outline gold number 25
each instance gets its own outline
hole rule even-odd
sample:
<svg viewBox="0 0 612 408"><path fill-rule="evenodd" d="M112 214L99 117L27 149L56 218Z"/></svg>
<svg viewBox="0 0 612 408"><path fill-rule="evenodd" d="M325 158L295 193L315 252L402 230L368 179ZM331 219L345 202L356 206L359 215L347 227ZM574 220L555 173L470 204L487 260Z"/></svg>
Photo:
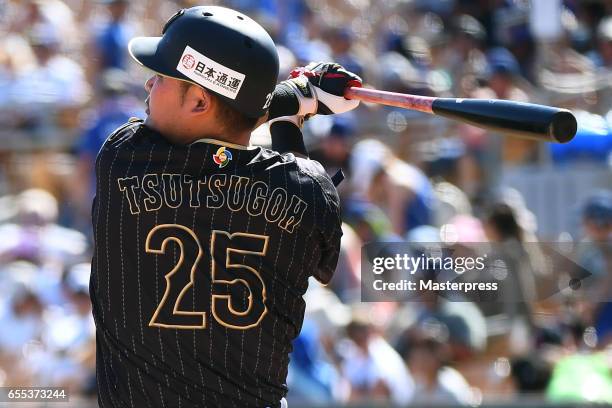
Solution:
<svg viewBox="0 0 612 408"><path fill-rule="evenodd" d="M245 330L257 326L267 313L265 284L257 270L251 264L255 263L253 257L261 257L267 253L269 236L244 233L230 233L223 231L213 230L210 241L211 269L211 311L214 318L218 323L228 328ZM184 296L195 283L197 268L203 254L201 242L192 230L184 226L176 224L163 224L155 227L148 233L145 245L146 253L171 255L167 243L174 242L179 248L179 257L174 266L165 276L166 286L164 294L150 321L148 326L177 329L202 329L206 327L206 312L200 311L184 310L180 308ZM249 291L247 308L241 311L234 307L238 300L232 293L233 285L240 285ZM185 262L185 258L194 260L189 263Z"/></svg>

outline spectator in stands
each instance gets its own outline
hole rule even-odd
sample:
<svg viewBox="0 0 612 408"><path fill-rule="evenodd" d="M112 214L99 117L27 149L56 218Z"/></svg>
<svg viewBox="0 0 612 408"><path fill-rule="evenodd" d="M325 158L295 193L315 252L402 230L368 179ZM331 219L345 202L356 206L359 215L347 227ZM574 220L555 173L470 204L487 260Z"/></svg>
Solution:
<svg viewBox="0 0 612 408"><path fill-rule="evenodd" d="M133 36L133 32L132 25L126 21L126 17L129 6L128 0L104 0L103 2L107 7L109 19L97 35L94 42L96 55L92 56L97 60L98 64L97 69L94 71L98 73L110 69L126 70L128 62L127 47L128 42Z"/></svg>
<svg viewBox="0 0 612 408"><path fill-rule="evenodd" d="M404 339L402 355L415 381L415 390L412 404L435 405L469 405L473 399L471 388L463 376L449 365L450 357L450 351L448 347L446 327L440 323L431 323L431 325L412 330Z"/></svg>
<svg viewBox="0 0 612 408"><path fill-rule="evenodd" d="M78 159L76 176L80 181L73 184L75 204L80 217L77 221L77 225L89 228L90 222L89 218L91 207L91 202L95 194L95 185L94 162L100 148L110 133L126 122L132 117L144 117L142 105L130 92L130 83L127 73L118 69L108 69L102 73L99 83L99 92L100 100L85 122L87 126L80 138L77 147Z"/></svg>
<svg viewBox="0 0 612 408"><path fill-rule="evenodd" d="M544 359L541 355L534 353L512 360L511 369L512 376L516 384L518 390L523 393L540 393L545 391L549 383L552 376L552 368L549 362Z"/></svg>
<svg viewBox="0 0 612 408"><path fill-rule="evenodd" d="M350 71L362 77L365 81L363 67L359 58L354 53L353 49L356 39L351 29L344 27L335 27L330 29L329 29L324 37L331 50L332 60L340 64Z"/></svg>
<svg viewBox="0 0 612 408"><path fill-rule="evenodd" d="M377 206L366 200L357 198L348 198L343 205L344 211L343 217L346 221L355 231L362 243L396 241L402 238L394 233L392 224L388 216Z"/></svg>
<svg viewBox="0 0 612 408"><path fill-rule="evenodd" d="M485 75L486 87L477 89L472 96L482 98L504 99L522 102L529 102L530 98L518 83L524 82L524 78L521 75L520 66L516 58L507 48L497 47L488 51L487 55L488 67ZM534 162L537 158L538 146L537 142L529 140L513 138L503 138L501 149L503 163L516 164Z"/></svg>
<svg viewBox="0 0 612 408"><path fill-rule="evenodd" d="M63 296L67 299L61 306L46 309L44 320L44 330L43 343L48 354L47 362L39 365L40 373L47 378L47 383L67 387L72 392L79 392L87 386L91 376L95 371L95 328L91 311L91 304L88 291L89 285L90 263L83 263L67 269L62 281Z"/></svg>
<svg viewBox="0 0 612 408"><path fill-rule="evenodd" d="M304 2L304 9L299 15L299 20L289 21L285 30L285 38L286 44L290 50L294 53L299 65L306 65L312 61L324 61L331 60L331 51L328 45L321 39L321 33L323 29L324 23L306 2Z"/></svg>
<svg viewBox="0 0 612 408"><path fill-rule="evenodd" d="M343 222L342 227L343 235L341 241L341 245L338 263L333 277L328 286L340 299L342 302L351 304L360 302L362 293L361 290L361 247L363 243L359 236L349 224Z"/></svg>
<svg viewBox="0 0 612 408"><path fill-rule="evenodd" d="M354 146L351 162L351 172L356 188L356 192L371 202L381 207L391 220L394 233L402 236L408 231L421 225L429 225L434 221L432 212L435 204L435 197L431 183L420 169L397 158L389 148L377 140L370 139L361 141Z"/></svg>
<svg viewBox="0 0 612 408"><path fill-rule="evenodd" d="M321 139L319 145L309 150L309 158L319 161L332 175L339 169L343 169L346 176L350 176L349 171L349 164L352 144L355 132L354 121L357 119L352 115L344 115L333 119L333 123L328 134Z"/></svg>
<svg viewBox="0 0 612 408"><path fill-rule="evenodd" d="M38 130L37 135L43 139L48 139L54 136L59 137L54 131L59 127L72 127L78 109L85 103L89 95L89 87L85 80L84 71L78 63L60 52L60 36L50 24L39 24L31 28L29 40L36 59L36 66L29 70L23 72L17 77L13 88L14 101L19 107L19 111L24 117L25 127L31 130Z"/></svg>
<svg viewBox="0 0 612 408"><path fill-rule="evenodd" d="M496 293L497 303L486 305L504 314L508 320L509 325L507 329L519 339L513 352L522 352L532 338L535 323L533 319L533 303L536 299L535 270L529 251L526 249L526 245L536 245L536 243L526 243L524 238L525 234L518 221L515 212L509 205L501 203L492 205L489 209L484 220L484 227L485 233L490 242L494 244L493 251L490 261L498 260L491 265L490 273L501 278L498 291Z"/></svg>
<svg viewBox="0 0 612 408"><path fill-rule="evenodd" d="M342 359L341 365L343 374L350 383L351 389L349 400L354 402L375 401L391 402L398 405L407 404L414 396L414 385L411 375L404 365L400 356L376 330L366 316L356 315L346 328L347 339L338 343L338 352Z"/></svg>
<svg viewBox="0 0 612 408"><path fill-rule="evenodd" d="M79 39L81 38L73 10L67 4L61 0L28 0L20 2L9 2L7 9L8 19L8 32L19 33L27 36L32 28L39 25L48 26L58 34L60 50L75 50L79 45Z"/></svg>
<svg viewBox="0 0 612 408"><path fill-rule="evenodd" d="M450 28L451 40L449 48L450 57L445 61L445 65L453 77L454 93L459 96L469 94L476 86L476 81L477 77L482 75L487 66L486 56L483 51L483 47L486 40L486 32L484 27L475 17L465 14L463 14L454 18Z"/></svg>
<svg viewBox="0 0 612 408"><path fill-rule="evenodd" d="M14 361L18 360L21 354L23 346L32 341L40 341L43 331L42 319L44 308L42 302L33 290L22 284L16 284L13 290L13 295L7 307L3 308L0 318L0 323L3 327L11 329L0 330L0 353L4 358L8 358Z"/></svg>
<svg viewBox="0 0 612 408"><path fill-rule="evenodd" d="M601 20L597 29L597 52L593 58L596 65L603 68L612 69L612 16L609 16Z"/></svg>
<svg viewBox="0 0 612 408"><path fill-rule="evenodd" d="M14 221L0 225L0 234L4 239L0 240L0 261L5 262L10 262L18 260L24 260L41 266L51 264L60 270L65 266L82 261L87 249L85 237L80 233L56 224L58 215L58 204L56 198L46 191L38 189L29 189L19 194L16 199L17 215Z"/></svg>
<svg viewBox="0 0 612 408"><path fill-rule="evenodd" d="M603 190L594 194L586 200L582 210L582 222L586 240L581 245L578 255L578 262L594 276L590 286L590 298L593 303L593 319L599 341L599 345L603 347L612 341L612 192L608 190Z"/></svg>
<svg viewBox="0 0 612 408"><path fill-rule="evenodd" d="M341 387L341 379L339 373L326 355L325 351L321 344L319 329L314 321L306 319L302 327L300 334L293 343L294 348L291 357L288 377L289 397L292 401L315 404L330 403L339 399L338 391Z"/></svg>
<svg viewBox="0 0 612 408"><path fill-rule="evenodd" d="M600 76L598 79L600 90L598 95L599 101L599 112L608 116L609 129L612 129L612 109L612 88L609 84L609 77L612 70L612 16L604 17L598 26L596 39L597 43L597 51L594 55L594 60Z"/></svg>

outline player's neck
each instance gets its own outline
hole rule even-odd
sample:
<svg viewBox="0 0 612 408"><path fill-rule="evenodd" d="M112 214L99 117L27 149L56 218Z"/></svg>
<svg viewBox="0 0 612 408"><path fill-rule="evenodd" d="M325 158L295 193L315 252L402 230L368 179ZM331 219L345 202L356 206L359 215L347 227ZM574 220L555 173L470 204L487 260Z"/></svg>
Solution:
<svg viewBox="0 0 612 408"><path fill-rule="evenodd" d="M221 126L210 126L212 124L192 122L191 123L183 122L179 129L170 129L163 131L157 127L147 118L145 121L145 125L161 134L167 139L174 143L181 144L189 144L202 139L212 139L232 144L238 145L249 146L250 142L251 130L238 133L227 134Z"/></svg>
<svg viewBox="0 0 612 408"><path fill-rule="evenodd" d="M203 117L198 120L195 120L185 127L186 137L189 139L187 143L191 143L201 139L212 139L233 144L247 146L250 144L250 130L239 132L228 132L227 127L222 124L219 120L218 115L214 114L207 117Z"/></svg>

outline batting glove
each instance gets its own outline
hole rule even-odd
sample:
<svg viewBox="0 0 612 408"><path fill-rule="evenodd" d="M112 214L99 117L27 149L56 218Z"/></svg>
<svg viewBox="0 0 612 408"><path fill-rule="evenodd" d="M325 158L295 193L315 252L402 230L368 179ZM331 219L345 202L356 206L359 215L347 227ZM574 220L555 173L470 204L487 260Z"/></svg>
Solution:
<svg viewBox="0 0 612 408"><path fill-rule="evenodd" d="M296 126L298 129L302 129L305 120L304 116L292 115L290 116L286 116L278 117L268 121L268 123L271 127L273 123L283 122L289 122Z"/></svg>
<svg viewBox="0 0 612 408"><path fill-rule="evenodd" d="M295 96L299 105L296 115L309 117L315 114L321 114L325 115L343 113L356 108L360 102L356 100L349 100L344 97L345 90L350 87L362 87L362 81L360 77L344 69L341 65L334 63L313 63L306 66L297 68L292 71L288 80L281 82L277 87Z"/></svg>

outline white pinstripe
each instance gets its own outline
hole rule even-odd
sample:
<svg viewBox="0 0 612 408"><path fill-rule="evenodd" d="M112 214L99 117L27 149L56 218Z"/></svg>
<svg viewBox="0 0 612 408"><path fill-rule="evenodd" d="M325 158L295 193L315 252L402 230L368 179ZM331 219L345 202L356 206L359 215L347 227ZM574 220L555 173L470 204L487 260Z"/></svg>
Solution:
<svg viewBox="0 0 612 408"><path fill-rule="evenodd" d="M284 230L280 228L280 236L276 256L272 270L274 277L272 280L272 287L271 291L273 294L277 279L276 274L278 261L283 241L284 234ZM271 369L273 360L275 345L276 341L272 341L272 349L270 355L270 364L268 365L268 369L267 376L270 381L271 377ZM275 329L278 322L278 318L275 318L273 325L272 332L272 337L275 338ZM288 188L287 177L287 171L283 171L284 178L285 184L285 192Z"/></svg>
<svg viewBox="0 0 612 408"><path fill-rule="evenodd" d="M159 382L157 383L160 396L160 400L162 404L163 407L166 407L165 401L164 400L161 385Z"/></svg>
<svg viewBox="0 0 612 408"><path fill-rule="evenodd" d="M225 343L224 358L224 365L226 374L226 378L231 378L228 368L227 359L227 354L229 346L228 328L224 326L225 332L225 339L226 339ZM230 210L230 216L227 227L227 231L231 233L231 226L234 212ZM241 152L237 150L237 161L240 161ZM234 175L237 175L237 166L234 169ZM232 404L234 407L236 406L234 401L232 398ZM237 390L239 394L239 387L236 387Z"/></svg>
<svg viewBox="0 0 612 408"><path fill-rule="evenodd" d="M136 251L137 261L137 277L138 293L139 315L140 327L141 339L141 343L144 344L144 326L142 318L143 314L142 309L141 280L140 253L140 213L136 214L137 220L137 225L136 229L137 245L138 250ZM143 172L143 174L147 174L151 161L153 152L155 147L154 143L149 153L148 160ZM139 202L142 195L142 189L140 189L138 198ZM134 351L136 354L136 348L134 343ZM146 369L146 362L145 367Z"/></svg>
<svg viewBox="0 0 612 408"><path fill-rule="evenodd" d="M259 364L259 359L261 348L261 340L263 328L261 324L258 328L259 335L258 338L258 343L256 355L256 360L254 368L255 373L257 372L257 368ZM262 389L258 382L258 395L261 400L263 398L262 393ZM264 227L264 231L263 235L267 235L268 224L267 219ZM268 187L271 183L271 173L272 172L268 171ZM260 264L259 269L262 269L264 258L263 260L263 256L260 260Z"/></svg>
<svg viewBox="0 0 612 408"><path fill-rule="evenodd" d="M212 357L212 346L213 342L212 337L213 332L212 328L213 322L210 318L209 341L209 360L211 364L211 367L214 367L214 361ZM210 227L208 232L212 232L214 229L214 218L216 210L214 207L212 210ZM220 377L217 375L217 379L219 386L220 391L223 395L223 388ZM209 309L207 310L212 310L212 296L209 296ZM209 240L207 248L210 248L212 238L212 234L209 234ZM211 256L211 262L209 266L209 270L212 270L212 253ZM213 393L215 400L218 405L218 400L215 393ZM212 278L211 280L211 291L212 289Z"/></svg>
<svg viewBox="0 0 612 408"><path fill-rule="evenodd" d="M140 213L136 214L137 227L136 228L137 252L136 250L137 264L137 284L138 288L139 322L139 326L141 337L141 343L144 344L144 332L142 316L143 316L142 310L141 277L140 254ZM147 400L147 404L150 408L151 403L143 381L140 368L136 366L137 373L143 394ZM149 153L147 163L142 174L146 174L149 168L155 146L154 143ZM137 354L135 340L134 336L132 334L132 343L134 354ZM138 200L142 197L142 188L139 192ZM148 367L145 360L145 369L148 373Z"/></svg>
<svg viewBox="0 0 612 408"><path fill-rule="evenodd" d="M212 328L213 322L210 318L210 330L208 330L208 359L212 368L216 365L212 357L212 335L213 331ZM214 207L210 216L210 226L209 231L213 232L214 226L215 214L216 210ZM217 375L217 381L219 384L219 389L223 395L223 384L221 384L221 378ZM208 310L212 310L212 296L209 296L208 303ZM208 247L209 249L212 239L212 234L209 234L208 239ZM209 270L212 270L212 258L213 254L210 254L210 263ZM212 278L209 284L212 292Z"/></svg>
<svg viewBox="0 0 612 408"><path fill-rule="evenodd" d="M288 287L289 273L293 265L294 257L299 235L296 230L294 237L294 242L292 252L290 258L290 262L286 270L285 280L286 284L285 289L283 300L283 305L285 305L287 297L288 291ZM301 183L298 183L299 192L298 196L301 197L302 195L302 187ZM305 255L306 251L303 251ZM299 283L299 280L295 281ZM279 375L283 375L280 373L279 371ZM285 349L283 349L284 354Z"/></svg>
<svg viewBox="0 0 612 408"><path fill-rule="evenodd" d="M184 364L181 353L181 349L179 341L178 331L175 331L175 335L177 347L177 351L181 367L181 372L184 377L185 375ZM180 174L183 175L187 166L190 157L192 145L189 145L188 147L186 156L183 167ZM178 206L174 212L174 224L178 223L177 222L178 214ZM176 264L176 246L175 244L173 253L174 255L174 261ZM189 397L189 390L187 385L185 385L186 393L188 399ZM181 397L179 393L179 408L180 408L181 404ZM192 288L192 292L196 289Z"/></svg>
<svg viewBox="0 0 612 408"><path fill-rule="evenodd" d="M201 161L201 165L198 173L198 177L195 181L199 183L200 177L204 168L206 161L206 157L208 157L210 152L210 145L207 145L206 152L204 155L204 159ZM199 362L197 363L200 375L202 387L205 389L205 381L202 369L202 366ZM196 332L193 329L193 341L194 359L197 359ZM195 207L193 211L192 226L191 230L195 232L196 215L199 207ZM195 302L195 288L192 292L192 297L193 311L196 307ZM206 393L202 391L202 401L205 406L206 400Z"/></svg>
<svg viewBox="0 0 612 408"><path fill-rule="evenodd" d="M107 273L107 302L109 313L111 304L110 297L110 265L109 248L108 244L109 240L109 220L111 197L111 188L112 170L116 161L118 156L121 149L121 144L116 149L115 154L108 171L108 191L107 189L108 199L107 208L105 222L105 233L106 251ZM105 368L107 380L107 388L108 386L110 391L110 381L106 367L105 363ZM113 359L109 360L111 370L115 371L112 366L112 360ZM112 402L114 393L109 391L109 393ZM113 319L115 323L116 327L116 321L117 320ZM116 388L116 385L113 385L113 388ZM113 401L113 405L115 404Z"/></svg>
<svg viewBox="0 0 612 408"><path fill-rule="evenodd" d="M126 328L126 318L125 295L125 275L124 271L123 248L123 213L124 195L121 195L120 213L119 228L120 238L119 242L120 252L120 256L122 292L122 307L123 323L123 327ZM129 174L134 158L135 151L133 149L131 157L125 176L127 178Z"/></svg>
<svg viewBox="0 0 612 408"><path fill-rule="evenodd" d="M109 223L108 225L110 211L111 195L111 181L112 169L117 158L119 153L119 148L116 149L115 154L108 172L108 188L107 192L108 196L107 208L105 222L105 234L106 251L107 273L107 302L109 313L111 304L110 297L110 277L109 242Z"/></svg>
<svg viewBox="0 0 612 408"><path fill-rule="evenodd" d="M310 269L306 267L305 263L306 255L306 251L304 251L301 263L299 263L305 266L301 269L296 281L297 282L299 282L302 277L304 273L304 271L310 270ZM306 239L307 243L311 238L314 233L315 229L314 225ZM293 303L292 310L296 308L296 304L299 299L298 297L294 297ZM311 257L311 262L310 260L309 265L313 262L313 257ZM316 204L314 207L316 208Z"/></svg>
<svg viewBox="0 0 612 408"><path fill-rule="evenodd" d="M156 303L159 304L159 294L158 271L158 259L156 254L155 256L155 286L156 288L155 293ZM161 355L162 362L165 362L165 358L163 348L163 344L161 340L161 330L158 326L157 330L158 332L158 337L160 345ZM159 393L161 402L163 407L166 407L166 404L164 400L162 391L161 384L157 383ZM172 150L172 146L170 146L164 167L162 172L165 172L165 170L169 161ZM170 387L169 380L168 376L165 372L164 377L167 385L169 389ZM155 224L157 224L158 218L158 214L156 211L155 216ZM156 356L153 360L154 364ZM153 150L155 146L153 146L152 149Z"/></svg>
<svg viewBox="0 0 612 408"><path fill-rule="evenodd" d="M99 261L100 257L99 252L99 246L96 241L95 249L96 261L96 284L97 290L100 290L100 274ZM100 183L96 182L96 197L97 201L96 206L96 213L95 217L96 223L99 222L101 204L99 200L101 196L101 188ZM96 181L100 176L100 169L101 157L97 160ZM102 321L104 321L104 305L100 303L100 310L102 314ZM102 298L97 296L98 301L101 302ZM98 231L94 235L94 240L97 240L96 236Z"/></svg>
<svg viewBox="0 0 612 408"><path fill-rule="evenodd" d="M130 382L130 377L129 370L126 370L127 375L127 379L129 392L130 405L133 407L134 407L134 403L133 398L131 386L129 386Z"/></svg>
<svg viewBox="0 0 612 408"><path fill-rule="evenodd" d="M242 375L243 371L244 349L244 348L245 330L241 331L241 343L240 358L240 362L239 371L241 377ZM248 218L248 219L245 232L250 232L250 228L251 218L252 218L249 212L247 210ZM255 176L254 172L254 168L255 167L251 166L251 183L252 183ZM244 263L246 259L246 255L244 255L243 258L243 263ZM239 400L241 400L241 395L239 395Z"/></svg>
<svg viewBox="0 0 612 408"><path fill-rule="evenodd" d="M113 389L115 390L111 390L111 382L109 377L108 372L107 366L110 365L111 370L113 369L112 366L112 361L109 361L109 363L107 363L105 358L103 354L103 356L104 366L106 379L107 379L106 383L107 383L108 394L110 398L113 405L117 405L113 398L116 392L116 387L113 383Z"/></svg>
<svg viewBox="0 0 612 408"><path fill-rule="evenodd" d="M98 390L101 390L100 384L100 380L101 376L99 368L99 364L96 364L96 383ZM103 398L99 398L100 408L105 408L104 401L103 403ZM106 368L106 364L104 364L105 369Z"/></svg>
<svg viewBox="0 0 612 408"><path fill-rule="evenodd" d="M155 255L155 272L156 300L156 304L159 304L159 278L158 259L158 255ZM166 363L165 362L163 343L161 337L161 328L157 328L158 333L158 337L160 345L161 356L162 362ZM173 148L171 144L168 150L168 154L163 168L162 173L165 173L168 164L170 160L171 155ZM170 385L168 375L164 373L164 376L166 380L167 387L170 388ZM158 223L158 212L155 212L155 225L159 224ZM160 391L161 394L161 388Z"/></svg>
<svg viewBox="0 0 612 408"><path fill-rule="evenodd" d="M313 219L316 220L317 207L317 203L315 191L315 182L311 183L312 189L313 215ZM312 226L310 234L308 235L308 239L310 239L315 231L317 226L315 222ZM310 270L306 268L302 268L298 276L297 281L299 281L302 277L305 271ZM304 251L304 256L302 260L303 264L306 254ZM295 306L295 301L297 301L297 297L294 300L294 304ZM311 258L311 263L312 261L312 256Z"/></svg>
<svg viewBox="0 0 612 408"><path fill-rule="evenodd" d="M128 377L127 382L130 397L131 405L134 406L133 404L132 395L132 391L129 374L129 370L125 370ZM118 320L114 319L116 335L118 339L119 337L119 331L117 321ZM121 353L119 352L118 351L117 356L118 358L120 363L123 364L123 362L121 358ZM112 364L111 367L112 369Z"/></svg>
<svg viewBox="0 0 612 408"><path fill-rule="evenodd" d="M144 385L144 382L142 378L141 371L139 367L136 367L137 374L140 382L144 397L145 397L148 406L151 407L150 399L149 398L148 394ZM136 350L135 340L133 334L132 336L132 341L133 349ZM146 360L145 362L145 370L146 368Z"/></svg>

